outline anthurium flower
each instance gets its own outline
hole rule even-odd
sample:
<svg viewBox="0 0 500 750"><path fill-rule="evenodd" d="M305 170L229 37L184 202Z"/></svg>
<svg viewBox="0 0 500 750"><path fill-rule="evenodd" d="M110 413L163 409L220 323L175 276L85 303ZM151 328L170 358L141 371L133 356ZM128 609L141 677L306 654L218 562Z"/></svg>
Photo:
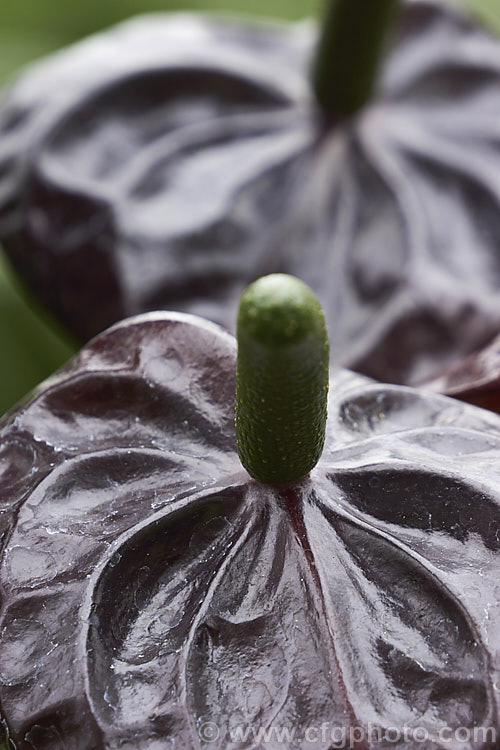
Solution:
<svg viewBox="0 0 500 750"><path fill-rule="evenodd" d="M144 16L52 56L26 72L8 92L0 109L0 236L15 267L49 307L83 341L125 316L162 307L201 314L231 329L242 288L262 274L281 270L302 277L319 295L330 326L336 362L385 381L413 383L432 377L447 365L487 343L500 329L498 229L500 212L498 120L500 116L500 44L449 4L434 0L405 0L389 37L389 46L374 93L353 116L327 108L310 79L317 42L317 30L306 23L291 26L186 14ZM326 99L348 78L360 56L357 44L341 47L350 60L326 59L321 91ZM362 22L369 11L389 4L339 0L334 5L350 9L361 31L348 38L371 40Z"/></svg>
<svg viewBox="0 0 500 750"><path fill-rule="evenodd" d="M488 749L492 733L500 730L499 499L500 420L496 415L444 397L403 387L376 384L344 370L332 370L324 452L310 473L295 482L266 484L251 478L239 463L234 432L236 341L216 325L186 314L158 312L125 320L88 343L77 357L3 420L0 436L0 593L0 706L16 748L60 750L163 750L167 748L331 748L341 732L390 731L391 746L417 750L425 733L428 748L443 750L456 731L489 730L469 747ZM271 733L264 745L259 731L294 731L285 746ZM363 748L381 747L365 733Z"/></svg>

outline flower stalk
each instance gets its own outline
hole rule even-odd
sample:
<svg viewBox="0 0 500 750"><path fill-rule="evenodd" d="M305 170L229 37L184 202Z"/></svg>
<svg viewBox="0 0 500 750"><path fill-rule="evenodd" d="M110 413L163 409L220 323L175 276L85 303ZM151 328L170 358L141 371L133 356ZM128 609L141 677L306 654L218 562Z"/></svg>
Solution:
<svg viewBox="0 0 500 750"><path fill-rule="evenodd" d="M313 71L313 85L318 103L325 114L338 118L348 117L363 107L371 96L388 32L393 22L399 0L327 0L325 15Z"/></svg>

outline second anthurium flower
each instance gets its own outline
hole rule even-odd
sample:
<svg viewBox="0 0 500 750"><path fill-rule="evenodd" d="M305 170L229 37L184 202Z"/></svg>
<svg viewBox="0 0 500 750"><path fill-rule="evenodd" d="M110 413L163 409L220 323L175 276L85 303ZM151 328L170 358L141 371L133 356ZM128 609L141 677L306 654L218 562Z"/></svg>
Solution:
<svg viewBox="0 0 500 750"><path fill-rule="evenodd" d="M417 383L483 345L500 331L498 228L500 212L498 120L500 116L500 44L441 0L331 0L321 45L311 24L289 26L184 14L144 16L78 44L28 70L7 93L0 108L0 238L16 268L35 291L82 341L127 315L162 307L204 315L232 330L240 293L254 278L269 272L290 272L307 281L322 300L337 362L384 381ZM381 48L386 50L374 90L372 71ZM319 59L315 83L311 72Z"/></svg>
<svg viewBox="0 0 500 750"><path fill-rule="evenodd" d="M420 750L423 731L431 747L446 748L444 730L485 730L474 750L486 750L492 731L500 731L500 717L496 695L500 666L498 587L500 565L498 468L500 456L500 418L485 411L405 387L379 385L340 369L331 371L328 420L324 422L324 324L318 304L301 282L280 277L260 281L246 293L240 315L240 350L238 439L243 460L258 479L252 479L237 458L235 432L236 340L215 325L182 313L153 313L126 320L88 343L77 357L2 421L0 433L0 533L4 541L0 557L0 679L2 712L14 744L63 750L206 748L215 742L218 750L256 747L255 732L287 729L295 737L288 747L307 750L315 727L314 747L330 750L333 738L364 736L367 750L381 746L367 731L374 726L397 748ZM257 472L240 439L259 440L259 424L276 435L303 420L300 437L306 452L317 443L317 424L326 427L323 452L296 477L285 472L268 484L259 472L268 462L283 471L282 457L257 451ZM297 372L310 361L317 398L295 401L297 382L283 382L279 394L272 383L276 346ZM296 312L295 325L278 334L258 317L276 304L286 288L285 310ZM267 392L259 392L261 375L270 382L276 398L291 398L285 420L281 409L264 415ZM246 414L245 394L259 393L260 404ZM253 351L259 355L255 371L244 369Z"/></svg>

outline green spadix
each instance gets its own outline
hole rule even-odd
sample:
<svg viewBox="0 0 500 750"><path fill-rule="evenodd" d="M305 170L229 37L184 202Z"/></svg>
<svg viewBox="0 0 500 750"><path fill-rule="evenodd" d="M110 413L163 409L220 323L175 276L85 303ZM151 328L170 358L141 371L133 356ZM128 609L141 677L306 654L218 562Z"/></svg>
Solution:
<svg viewBox="0 0 500 750"><path fill-rule="evenodd" d="M236 428L238 451L242 464L251 476L261 482L284 483L295 481L305 476L318 462L324 446L327 413L329 346L324 315L318 299L307 285L295 277L283 274L275 274L259 279L246 289L241 299L237 323L238 350Z"/></svg>

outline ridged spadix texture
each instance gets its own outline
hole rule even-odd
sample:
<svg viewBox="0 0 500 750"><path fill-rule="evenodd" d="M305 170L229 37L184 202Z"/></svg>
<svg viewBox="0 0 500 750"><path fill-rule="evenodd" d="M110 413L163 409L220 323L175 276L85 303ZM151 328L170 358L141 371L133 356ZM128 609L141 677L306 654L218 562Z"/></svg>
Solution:
<svg viewBox="0 0 500 750"><path fill-rule="evenodd" d="M325 437L329 374L329 347L324 315L318 300L307 285L293 277L282 274L276 274L256 280L243 294L239 309L237 325L238 354L237 379L236 428L238 452L241 462L252 477L263 482L287 482L301 478L315 466L322 453Z"/></svg>

